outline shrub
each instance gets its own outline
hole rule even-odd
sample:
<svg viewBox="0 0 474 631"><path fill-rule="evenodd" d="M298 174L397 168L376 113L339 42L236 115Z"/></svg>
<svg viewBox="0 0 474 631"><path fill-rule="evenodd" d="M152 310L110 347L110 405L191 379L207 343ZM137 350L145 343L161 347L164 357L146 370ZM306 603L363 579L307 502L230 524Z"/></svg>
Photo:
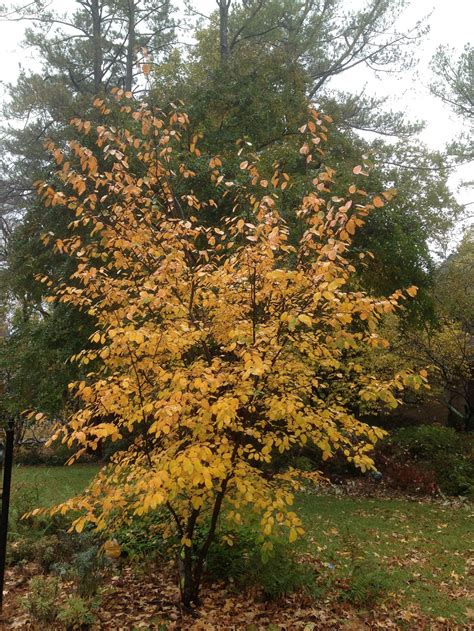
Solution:
<svg viewBox="0 0 474 631"><path fill-rule="evenodd" d="M297 591L304 591L310 595L316 590L315 575L313 568L300 563L297 552L286 538L272 537L273 550L265 555L262 551L263 538L259 532L258 526L255 522L238 528L228 529L221 527L218 536L211 546L206 564L206 582L222 581L233 585L240 590L257 588L266 599L273 600ZM123 552L133 560L139 561L142 568L145 559L152 559L159 555L165 557L172 558L176 549L175 544L179 547L179 539L172 538L165 540L159 535L159 528L155 521L160 519L160 514L157 510L155 517L150 514L121 527L114 534ZM206 534L203 528L196 540L198 547Z"/></svg>
<svg viewBox="0 0 474 631"><path fill-rule="evenodd" d="M35 542L33 546L33 560L37 561L44 572L48 572L56 561L60 553L60 539L55 535L43 537Z"/></svg>
<svg viewBox="0 0 474 631"><path fill-rule="evenodd" d="M65 625L69 629L83 629L84 627L88 627L96 622L96 616L95 611L99 605L99 601L95 599L93 600L86 599L79 596L70 596L61 606L58 612L57 619Z"/></svg>
<svg viewBox="0 0 474 631"><path fill-rule="evenodd" d="M28 594L22 599L21 604L22 608L37 621L40 623L51 623L55 621L58 613L57 603L57 599L59 595L59 580L55 577L36 576L30 580Z"/></svg>
<svg viewBox="0 0 474 631"><path fill-rule="evenodd" d="M102 581L102 574L105 568L106 562L104 558L100 553L99 547L94 545L74 555L69 574L75 582L78 592L81 597L89 597L95 595Z"/></svg>
<svg viewBox="0 0 474 631"><path fill-rule="evenodd" d="M80 534L67 532L70 524L59 517L54 518L43 516L30 524L28 528L23 524L22 529L8 547L8 562L14 566L23 562L32 561L39 564L44 572L54 571L62 575L68 573L64 570L57 572L58 568L68 568L71 561L77 553L86 550L95 544L95 539L92 534L85 532Z"/></svg>
<svg viewBox="0 0 474 631"><path fill-rule="evenodd" d="M151 559L159 555L167 556L171 545L174 541L164 539L162 533L162 523L164 515L162 510L155 510L128 523L122 524L119 528L114 531L114 537L120 545L123 554L133 560Z"/></svg>
<svg viewBox="0 0 474 631"><path fill-rule="evenodd" d="M402 428L392 434L382 442L378 450L378 460L388 479L397 486L405 490L420 490L430 493L434 484L449 495L471 495L474 490L474 462L472 456L472 436L458 434L453 428L434 425L422 425L422 426Z"/></svg>
<svg viewBox="0 0 474 631"><path fill-rule="evenodd" d="M49 572L52 567L63 555L63 551L60 539L55 535L50 536L40 536L39 538L31 537L22 537L18 539L9 546L8 562L12 565L17 565L23 562L32 561L38 564L44 572Z"/></svg>
<svg viewBox="0 0 474 631"><path fill-rule="evenodd" d="M26 506L19 509L16 501L15 511L19 517L17 524L18 533L25 534L29 537L37 537L51 535L63 536L70 528L72 520L68 517L57 514L53 516L46 513L32 517L22 517L25 513L24 509ZM27 510L31 510L31 505L30 503Z"/></svg>
<svg viewBox="0 0 474 631"><path fill-rule="evenodd" d="M436 425L421 425L419 426L401 428L392 434L392 440L398 444L401 448L406 450L413 458L430 462L436 461L439 456L444 453L455 454L463 454L465 451L465 437L456 432L453 428Z"/></svg>
<svg viewBox="0 0 474 631"><path fill-rule="evenodd" d="M320 449L315 445L313 441L309 441L304 447L298 446L292 447L289 451L282 454L278 453L274 456L271 463L262 465L262 470L271 474L287 471L290 467L303 471L321 471L325 476L340 475L360 475L360 469L351 462L348 462L346 457L340 451L336 451L330 459L324 460Z"/></svg>
<svg viewBox="0 0 474 631"><path fill-rule="evenodd" d="M285 538L273 538L273 551L262 556L261 538L256 527L246 526L237 530L220 532L220 537L211 547L207 561L206 573L208 580L222 580L233 584L239 589L258 588L266 599L273 600L298 591L304 591L311 595L315 592L315 572L310 566L300 563L297 553Z"/></svg>
<svg viewBox="0 0 474 631"><path fill-rule="evenodd" d="M410 463L400 463L395 461L391 461L388 468L387 480L389 485L406 492L419 493L425 495L435 495L438 491L437 479L435 473L431 470L423 468L416 464Z"/></svg>
<svg viewBox="0 0 474 631"><path fill-rule="evenodd" d="M352 570L347 589L341 593L341 599L358 607L370 607L374 605L387 594L391 586L391 579L389 574L377 564L371 561L364 561L355 565Z"/></svg>
<svg viewBox="0 0 474 631"><path fill-rule="evenodd" d="M38 506L39 500L39 488L34 484L25 485L21 484L16 487L15 490L10 513L10 529L14 531L20 531L25 528L26 523L27 522L21 519L24 514L32 509L32 507Z"/></svg>
<svg viewBox="0 0 474 631"><path fill-rule="evenodd" d="M33 466L39 465L58 466L63 466L69 458L73 455L74 451L61 443L57 443L49 448L44 445L32 445L20 447L15 455L15 462L18 464Z"/></svg>

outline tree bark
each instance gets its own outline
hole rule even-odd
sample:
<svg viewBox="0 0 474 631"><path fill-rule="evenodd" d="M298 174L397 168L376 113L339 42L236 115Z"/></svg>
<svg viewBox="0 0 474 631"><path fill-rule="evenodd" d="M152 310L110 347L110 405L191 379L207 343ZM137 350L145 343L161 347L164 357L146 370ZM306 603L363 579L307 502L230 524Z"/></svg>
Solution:
<svg viewBox="0 0 474 631"><path fill-rule="evenodd" d="M125 91L131 91L133 86L133 72L136 41L136 4L135 0L128 0L128 34L127 49L126 62L125 83L124 85Z"/></svg>
<svg viewBox="0 0 474 631"><path fill-rule="evenodd" d="M199 591L196 589L193 572L193 553L192 548L187 545L183 547L181 554L183 580L182 599L185 607L191 607L193 602L195 602L196 593ZM193 510L188 520L186 527L186 537L192 542L197 519L200 512L199 510Z"/></svg>
<svg viewBox="0 0 474 631"><path fill-rule="evenodd" d="M193 581L193 601L195 604L199 604L199 595L204 568L204 564L206 560L211 545L214 540L218 521L222 506L223 501L226 491L229 478L228 478L223 481L221 491L217 494L214 505L209 530L206 538L197 556L194 568Z"/></svg>
<svg viewBox="0 0 474 631"><path fill-rule="evenodd" d="M90 4L93 29L93 67L94 91L97 96L101 91L103 80L103 60L102 37L102 30L100 4L100 0L91 0L91 6Z"/></svg>
<svg viewBox="0 0 474 631"><path fill-rule="evenodd" d="M229 13L229 9L231 4L231 0L218 0L219 10L219 23L220 45L220 51L221 65L225 65L229 58L229 27L228 23Z"/></svg>

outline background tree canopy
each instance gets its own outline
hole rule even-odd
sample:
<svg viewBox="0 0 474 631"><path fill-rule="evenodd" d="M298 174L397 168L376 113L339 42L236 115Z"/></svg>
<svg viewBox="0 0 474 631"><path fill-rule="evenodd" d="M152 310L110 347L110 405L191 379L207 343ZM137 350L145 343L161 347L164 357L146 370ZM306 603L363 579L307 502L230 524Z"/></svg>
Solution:
<svg viewBox="0 0 474 631"><path fill-rule="evenodd" d="M251 0L247 1L217 0L214 11L206 16L196 7L188 6L188 42L179 37L184 25L182 14L166 0L72 0L58 12L41 1L3 7L4 17L28 23L25 44L34 50L39 63L33 70L23 69L17 81L8 86L5 102L0 181L2 252L1 288L4 298L7 329L13 336L3 347L6 364L15 356L15 378L23 381L29 396L18 404L18 410L33 404L44 406L26 385L30 370L25 354L7 347L10 343L44 358L37 372L55 393L49 400L60 406L67 396L60 370L75 345L85 341L91 328L85 316L45 304L42 286L34 278L41 273L67 280L72 268L65 257L40 243L41 234L67 232L68 219L59 207L43 208L34 195L32 183L38 179L54 182L54 166L42 147L48 138L60 146L75 138L76 131L67 124L72 116L85 116L98 125L105 115L91 105L96 96L104 100L105 111L113 86L142 95L153 108L166 108L170 102L184 102L192 123L188 134L202 136L201 155L193 159L197 185L212 194L204 174L210 156L226 156L226 177L239 179L239 162L235 146L253 151L263 164L274 165L291 176L293 185L282 193L291 239L298 239L298 228L291 218L309 177L305 156L298 153L298 130L305 121L308 103L312 103L334 119L321 170L330 165L343 175L337 177L335 195L348 188L347 173L362 157L370 171L366 187L369 194L385 189L397 189L395 200L372 214L354 242L354 255L367 250L373 252L357 276L360 286L386 296L399 287L415 284L420 288L419 298L405 313L415 323L434 318L432 286L437 261L433 253L444 250L450 234L462 212L447 184L453 164L447 155L427 149L416 137L423 123L408 120L405 113L389 110L386 102L361 88L356 94L334 88L334 79L367 66L379 73L410 73L416 66L416 51L427 31L424 21L402 28L397 25L408 3L402 0L368 0L356 8L344 0ZM469 102L469 61L472 56L467 47L458 63L447 64L445 50L433 62L440 78L433 81L435 93L451 101L464 116ZM55 333L56 356L50 360L51 344L47 330L52 326ZM146 82L139 73L140 64L146 62L151 67ZM219 221L215 209L206 210L209 226ZM229 213L232 206L223 204L218 213ZM121 113L114 112L117 125L122 123Z"/></svg>

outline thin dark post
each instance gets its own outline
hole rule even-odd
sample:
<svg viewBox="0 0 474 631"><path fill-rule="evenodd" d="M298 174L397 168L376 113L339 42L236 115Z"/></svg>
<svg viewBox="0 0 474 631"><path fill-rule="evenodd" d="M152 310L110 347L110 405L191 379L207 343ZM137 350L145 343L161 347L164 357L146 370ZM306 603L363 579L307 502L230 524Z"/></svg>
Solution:
<svg viewBox="0 0 474 631"><path fill-rule="evenodd" d="M12 418L8 423L6 430L6 437L5 452L3 468L3 480L2 503L2 507L0 523L0 614L2 610L3 600L4 577L5 571L8 522L12 470L13 460L14 434L14 422Z"/></svg>

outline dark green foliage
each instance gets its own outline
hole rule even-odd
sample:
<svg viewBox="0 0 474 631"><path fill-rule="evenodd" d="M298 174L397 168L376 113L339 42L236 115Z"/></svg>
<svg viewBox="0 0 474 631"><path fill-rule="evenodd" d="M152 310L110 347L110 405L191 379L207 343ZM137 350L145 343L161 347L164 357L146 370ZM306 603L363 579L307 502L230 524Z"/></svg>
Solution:
<svg viewBox="0 0 474 631"><path fill-rule="evenodd" d="M90 597L95 595L102 581L102 574L106 566L106 562L97 545L93 545L77 553L72 558L68 575L73 578L79 595L82 597Z"/></svg>
<svg viewBox="0 0 474 631"><path fill-rule="evenodd" d="M429 461L434 461L443 453L459 454L465 452L466 437L456 432L453 428L436 425L421 425L421 426L402 428L392 434L390 441L408 452L411 456L420 460Z"/></svg>
<svg viewBox="0 0 474 631"><path fill-rule="evenodd" d="M37 539L26 538L18 540L15 544L11 546L10 563L15 564L20 562L31 561L37 562L43 572L47 573L51 570L52 566L56 563L62 552L60 543L61 543L57 535L43 536Z"/></svg>
<svg viewBox="0 0 474 631"><path fill-rule="evenodd" d="M168 556L178 542L174 540L165 540L158 534L161 528L160 521L164 519L163 512L158 510L132 520L126 524L122 524L119 528L114 531L114 537L120 545L123 555L130 558L131 560L139 562L156 558L158 556Z"/></svg>
<svg viewBox="0 0 474 631"><path fill-rule="evenodd" d="M7 393L2 402L2 406L12 413L17 415L28 409L37 409L55 418L63 411L68 395L67 384L77 376L77 367L67 361L71 355L79 351L85 343L90 332L90 325L87 319L74 310L60 307L43 316L36 312L34 307L26 306L22 311L18 310L11 323L9 337L0 340L0 373L8 383ZM71 331L75 331L75 335L71 335Z"/></svg>
<svg viewBox="0 0 474 631"><path fill-rule="evenodd" d="M472 126L474 118L474 46L470 43L466 43L462 52L456 59L455 54L455 49L451 49L446 46L440 46L433 57L431 66L434 75L434 79L430 87L433 94L444 101L461 119L465 123L462 135L449 145L448 150L455 160L462 163L468 163L474 158L474 143L472 133ZM472 181L465 184L472 185Z"/></svg>
<svg viewBox="0 0 474 631"><path fill-rule="evenodd" d="M206 565L206 582L223 581L239 590L254 588L261 592L264 598L276 599L297 591L304 591L312 596L317 593L315 572L312 567L301 562L297 548L285 539L276 537L272 538L273 550L262 556L262 539L256 523L230 531L222 527L216 539L211 546ZM162 516L158 511L130 524L122 526L114 532L114 537L120 545L123 553L134 562L141 564L158 557L165 559L174 557L179 549L179 541L174 539L164 540L157 535L157 521ZM197 538L197 546L201 542Z"/></svg>
<svg viewBox="0 0 474 631"><path fill-rule="evenodd" d="M59 595L59 580L55 577L50 577L38 576L30 579L28 593L21 602L22 608L36 621L40 623L47 624L53 623L56 619L58 611L57 602Z"/></svg>
<svg viewBox="0 0 474 631"><path fill-rule="evenodd" d="M273 550L262 557L261 540L256 527L247 526L231 532L221 532L218 538L211 547L207 561L206 572L208 581L224 581L232 584L239 589L257 588L266 599L273 600L298 591L303 591L313 596L317 594L315 570L300 560L297 549L282 538L272 538ZM227 539L223 540L224 535L231 538L233 543L229 545Z"/></svg>
<svg viewBox="0 0 474 631"><path fill-rule="evenodd" d="M71 523L73 516L50 515L46 513L24 519L23 515L38 506L41 502L40 489L35 486L30 487L25 485L14 488L10 529L11 536L7 553L7 562L13 566L29 562L36 562L44 572L52 572L74 581L80 595L90 595L95 593L100 582L102 573L107 563L99 550L100 543L95 535L86 531L80 533L70 532Z"/></svg>
<svg viewBox="0 0 474 631"><path fill-rule="evenodd" d="M294 468L303 471L319 471L330 478L333 476L351 476L360 475L360 470L352 463L348 462L346 457L341 452L336 452L333 457L324 462L320 448L313 444L309 441L304 447L296 447L282 454L277 454L273 460L270 466L264 465L264 469L269 475L285 471L290 468Z"/></svg>
<svg viewBox="0 0 474 631"><path fill-rule="evenodd" d="M423 425L419 426L403 428L392 433L381 445L379 450L383 457L387 458L384 466L389 476L391 462L409 464L416 464L425 470L433 472L437 484L442 491L450 495L471 495L474 489L474 474L473 441L471 436L457 432L452 428L435 425Z"/></svg>
<svg viewBox="0 0 474 631"><path fill-rule="evenodd" d="M59 466L63 466L73 454L74 450L69 448L65 445L59 443L49 447L42 445L21 446L15 454L15 463L18 465L34 466L38 465Z"/></svg>
<svg viewBox="0 0 474 631"><path fill-rule="evenodd" d="M88 564L89 556L91 567L97 554L97 543L94 537L88 533L69 533L70 523L69 521L55 519L44 516L24 523L21 530L14 531L14 536L8 550L8 562L13 565L32 561L38 564L44 572L53 571L61 575L65 575L77 561L78 571L73 574L81 575L81 567ZM82 558L81 554L85 554L85 559Z"/></svg>
<svg viewBox="0 0 474 631"><path fill-rule="evenodd" d="M58 611L57 619L69 629L83 629L92 625L96 622L96 611L101 603L96 599L92 600L73 595L63 602Z"/></svg>
<svg viewBox="0 0 474 631"><path fill-rule="evenodd" d="M21 606L32 618L36 622L42 625L42 628L52 628L53 623L57 629L60 623L68 629L83 629L95 623L96 619L95 611L99 606L100 602L98 598L91 599L78 595L71 595L64 602L60 604L60 582L57 576L38 576L31 579L28 586L28 593L20 602Z"/></svg>

